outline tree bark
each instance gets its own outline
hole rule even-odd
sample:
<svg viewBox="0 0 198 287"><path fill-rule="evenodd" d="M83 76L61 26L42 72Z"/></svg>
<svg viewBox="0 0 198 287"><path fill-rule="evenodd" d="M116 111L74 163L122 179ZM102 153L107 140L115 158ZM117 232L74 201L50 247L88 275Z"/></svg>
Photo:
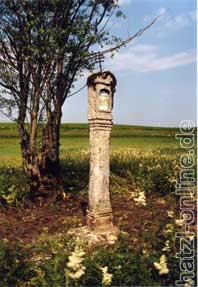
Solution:
<svg viewBox="0 0 198 287"><path fill-rule="evenodd" d="M33 125L31 129L33 134L29 135L25 129L24 124L18 125L18 129L20 129L22 137L21 146L21 150L24 168L26 172L30 179L30 190L31 198L33 199L39 196L55 199L59 195L63 193L63 185L60 174L59 147L60 135L60 131L61 113L51 113L44 128L42 130L42 140L41 155L39 156L36 143L33 140L33 135L35 135L35 126Z"/></svg>
<svg viewBox="0 0 198 287"><path fill-rule="evenodd" d="M41 172L41 181L40 192L48 194L49 197L52 193L57 196L59 193L63 191L63 186L60 173L59 149L60 142L60 131L61 113L52 112L48 118L46 125L43 129L42 134L42 139L41 162L41 167L40 165Z"/></svg>

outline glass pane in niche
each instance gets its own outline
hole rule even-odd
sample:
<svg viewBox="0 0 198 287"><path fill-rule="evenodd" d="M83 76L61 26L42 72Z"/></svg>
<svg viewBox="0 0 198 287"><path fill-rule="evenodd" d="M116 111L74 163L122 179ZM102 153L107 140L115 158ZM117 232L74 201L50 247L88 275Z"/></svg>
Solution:
<svg viewBox="0 0 198 287"><path fill-rule="evenodd" d="M99 111L109 111L110 105L109 96L110 98L109 91L107 90L101 90L99 94Z"/></svg>

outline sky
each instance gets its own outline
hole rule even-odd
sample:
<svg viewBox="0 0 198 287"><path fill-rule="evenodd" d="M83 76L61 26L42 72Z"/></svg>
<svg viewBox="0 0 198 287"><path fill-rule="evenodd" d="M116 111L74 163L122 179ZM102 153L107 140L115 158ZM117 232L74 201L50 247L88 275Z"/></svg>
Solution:
<svg viewBox="0 0 198 287"><path fill-rule="evenodd" d="M114 105L113 116L115 124L140 125L151 126L174 127L178 127L182 120L193 120L196 124L196 96L197 90L196 86L197 58L196 47L197 43L196 36L196 0L118 0L121 9L127 17L124 19L112 18L109 22L107 29L112 34L121 37L123 40L128 38L142 28L146 26L158 15L162 14L161 18L148 30L140 37L136 39L128 45L119 50L119 51L112 60L109 54L105 59L103 66L103 70L110 70L117 78L116 94L114 96ZM62 122L67 123L87 123L87 105L88 99L86 87L79 93L67 99L63 107L63 113ZM83 76L77 82L72 93L76 91L85 85L89 73L85 70ZM8 120L0 115L0 121L6 121ZM94 72L98 72L98 66Z"/></svg>
<svg viewBox="0 0 198 287"><path fill-rule="evenodd" d="M114 97L114 106L113 115L115 124L140 125L170 127L177 127L182 120L192 120L196 123L196 9L196 0L119 0L120 7L126 16L126 19L111 19L107 28L113 34L126 39L140 29L144 27L151 22L154 17L163 13L163 16L147 31L140 37L119 51L112 60L108 55L103 66L103 70L109 70L117 77L117 82L116 93ZM78 122L87 123L87 89L81 90L81 92L66 100L63 109L63 117L62 122ZM88 74L85 70L84 76L78 82L73 91L77 90L85 84ZM97 67L94 72L98 72Z"/></svg>

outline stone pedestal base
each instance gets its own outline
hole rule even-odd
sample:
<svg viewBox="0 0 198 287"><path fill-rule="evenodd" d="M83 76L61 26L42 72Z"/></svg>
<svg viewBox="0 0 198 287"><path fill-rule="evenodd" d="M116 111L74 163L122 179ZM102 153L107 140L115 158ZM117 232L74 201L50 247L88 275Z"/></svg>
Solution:
<svg viewBox="0 0 198 287"><path fill-rule="evenodd" d="M112 212L111 212L104 214L104 213L100 215L93 215L88 211L87 215L86 216L86 225L90 228L96 230L107 230L113 228L113 219Z"/></svg>
<svg viewBox="0 0 198 287"><path fill-rule="evenodd" d="M72 229L68 232L71 234L77 237L81 240L87 242L88 246L101 245L114 245L116 242L120 233L120 232L119 228L113 225L113 219L112 212L109 212L105 214L99 215L93 215L88 212L88 213L86 217L86 226L81 227Z"/></svg>
<svg viewBox="0 0 198 287"><path fill-rule="evenodd" d="M114 245L116 242L120 233L120 230L115 226L111 226L107 229L103 228L104 229L93 229L87 226L86 226L78 228L74 229L73 228L70 232L73 234L74 234L82 240L87 242L89 246L92 245L103 245L107 244L110 245Z"/></svg>

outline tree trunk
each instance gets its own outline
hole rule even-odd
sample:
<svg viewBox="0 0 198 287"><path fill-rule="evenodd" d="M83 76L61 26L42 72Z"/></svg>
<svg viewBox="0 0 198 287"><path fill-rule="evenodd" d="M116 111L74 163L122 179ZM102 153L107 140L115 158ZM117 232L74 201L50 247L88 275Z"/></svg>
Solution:
<svg viewBox="0 0 198 287"><path fill-rule="evenodd" d="M23 124L23 128L21 127L20 126L21 131L20 136L21 134L21 147L22 161L24 169L27 175L29 176L30 180L30 192L32 196L35 194L38 189L40 184L39 185L40 178L41 180L39 165L39 160L38 155L36 150L36 146L32 147L30 143L30 136L29 134L25 129ZM23 133L22 131L23 129Z"/></svg>
<svg viewBox="0 0 198 287"><path fill-rule="evenodd" d="M49 117L45 127L43 128L42 135L42 143L41 160L41 164L40 168L41 172L41 180L40 193L46 193L50 197L52 193L55 196L59 194L63 191L63 187L61 179L60 170L59 152L60 128L61 113L57 113L53 112L55 113L51 113Z"/></svg>
<svg viewBox="0 0 198 287"><path fill-rule="evenodd" d="M39 158L38 151L36 145L32 145L31 141L31 137L23 127L23 134L21 144L21 150L24 168L26 172L30 179L30 190L31 198L33 199L39 196L50 198L54 201L58 195L63 194L63 185L60 174L59 149L60 131L60 124L61 114L51 113L45 126L42 131L42 142L41 155Z"/></svg>

